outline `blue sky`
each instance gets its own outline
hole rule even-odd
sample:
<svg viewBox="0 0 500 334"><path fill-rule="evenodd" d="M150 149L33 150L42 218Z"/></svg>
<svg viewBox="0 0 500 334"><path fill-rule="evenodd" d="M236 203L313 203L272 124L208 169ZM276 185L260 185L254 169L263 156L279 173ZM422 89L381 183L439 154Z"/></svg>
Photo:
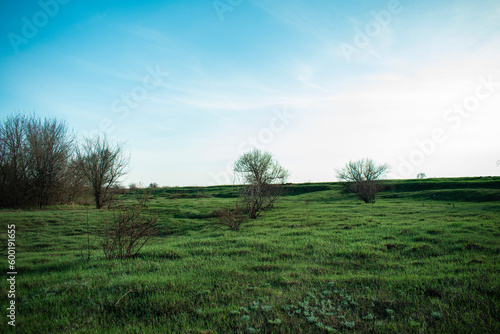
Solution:
<svg viewBox="0 0 500 334"><path fill-rule="evenodd" d="M156 182L162 185L209 185L231 183L231 166L243 152L254 147L270 151L291 174L291 182L335 181L334 170L352 159L367 157L392 166L391 178L413 178L421 171L432 177L500 175L496 162L500 157L500 3L496 0L462 1L329 1L323 0L117 1L43 0L2 3L0 7L0 117L19 111L64 119L81 137L104 130L112 140L125 141L131 157L130 172L123 184Z"/></svg>

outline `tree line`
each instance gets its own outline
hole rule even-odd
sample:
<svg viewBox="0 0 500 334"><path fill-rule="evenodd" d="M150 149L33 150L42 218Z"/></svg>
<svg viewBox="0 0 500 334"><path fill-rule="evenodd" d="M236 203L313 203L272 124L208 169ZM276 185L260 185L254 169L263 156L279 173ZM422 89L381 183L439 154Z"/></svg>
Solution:
<svg viewBox="0 0 500 334"><path fill-rule="evenodd" d="M49 205L70 203L87 191L91 190L95 200L96 208L101 208L109 198L111 188L117 184L118 178L126 172L128 159L124 154L123 145L110 143L105 136L88 137L78 144L75 133L70 129L65 121L61 121L54 118L41 118L33 114L13 114L5 118L0 124L0 207L7 207L14 208L35 206L41 208Z"/></svg>
<svg viewBox="0 0 500 334"><path fill-rule="evenodd" d="M85 138L78 142L75 135L69 128L66 122L51 118L41 118L35 115L15 114L7 117L0 125L0 207L20 207L35 206L42 208L49 205L70 203L83 194L91 193L96 208L100 209L111 199L113 188L117 186L120 178L127 173L129 157L125 155L123 143L111 143L104 134ZM256 149L243 155L235 162L234 171L240 184L244 185L241 189L236 210L242 210L252 219L256 219L262 212L271 208L282 194L283 186L290 174L268 153ZM378 180L390 169L388 165L378 165L369 158L358 161L351 161L342 169L336 171L338 179L351 191L357 194L360 199L367 203L374 203L376 193L383 189ZM230 209L221 212L234 222Z"/></svg>

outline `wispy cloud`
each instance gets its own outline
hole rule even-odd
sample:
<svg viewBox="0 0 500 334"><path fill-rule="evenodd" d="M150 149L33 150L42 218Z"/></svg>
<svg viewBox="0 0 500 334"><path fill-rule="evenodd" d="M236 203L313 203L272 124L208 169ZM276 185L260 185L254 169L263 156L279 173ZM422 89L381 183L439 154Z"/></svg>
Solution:
<svg viewBox="0 0 500 334"><path fill-rule="evenodd" d="M476 88L478 77L495 73L500 81L500 5L497 0L459 1L401 1L403 11L371 38L369 45L349 63L339 48L340 42L351 43L373 18L372 11L385 10L388 1L309 1L247 0L221 22L209 3L199 6L176 0L166 3L128 6L124 3L117 9L104 2L74 2L70 17L63 13L32 41L24 53L2 58L0 99L4 109L36 107L38 113L46 115L65 115L79 132L95 130L103 119L109 119L115 128L113 135L130 140L134 166L133 181L138 182L156 172L155 181L164 184L200 183L213 181L203 171L236 158L238 154L238 143L256 135L267 125L277 106L287 105L297 116L297 120L266 146L287 163L297 182L308 180L314 175L318 181L331 180L334 167L341 166L346 160L368 155L382 162L396 160L398 154L437 126L442 126L442 116L445 109L462 100ZM498 121L499 97L487 101L476 114L470 116L464 126L428 166L428 176L450 165L441 157L452 158L459 154L473 154L481 145L481 152L497 152L494 130ZM111 107L113 100L125 98L141 85L148 70L157 66L169 75L124 117ZM168 167L168 171L147 163L152 159ZM470 174L480 168L469 163ZM483 145L469 138L481 138ZM199 160L195 169L187 166ZM456 151L461 144L465 152Z"/></svg>

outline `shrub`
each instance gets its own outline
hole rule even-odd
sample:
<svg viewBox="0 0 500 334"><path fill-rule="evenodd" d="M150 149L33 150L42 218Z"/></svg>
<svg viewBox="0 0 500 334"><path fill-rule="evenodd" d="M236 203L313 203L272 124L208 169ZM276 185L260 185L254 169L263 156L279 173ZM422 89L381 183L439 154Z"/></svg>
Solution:
<svg viewBox="0 0 500 334"><path fill-rule="evenodd" d="M261 212L265 210L271 209L282 193L282 186L286 181L289 176L289 172L273 159L272 155L268 152L263 152L256 149L241 156L234 166L234 170L241 180L244 185L241 189L240 194L240 198L244 205L248 214L251 219L257 219Z"/></svg>
<svg viewBox="0 0 500 334"><path fill-rule="evenodd" d="M137 194L136 198L140 207L147 207L147 205L150 201L151 200L150 195L151 197L151 191L147 191L145 190L138 194Z"/></svg>
<svg viewBox="0 0 500 334"><path fill-rule="evenodd" d="M128 173L127 166L129 162L130 158L125 155L123 142L114 144L107 139L106 135L97 135L97 136L84 138L81 147L77 147L75 153L75 163L77 172L84 177L87 183L92 189L95 204L97 209L101 209L108 200L112 190L118 183L120 178Z"/></svg>
<svg viewBox="0 0 500 334"><path fill-rule="evenodd" d="M228 207L218 209L213 213L217 220L216 224L227 226L230 230L237 231L240 229L241 224L245 221L245 217L242 212L236 204L234 209L232 210Z"/></svg>
<svg viewBox="0 0 500 334"><path fill-rule="evenodd" d="M111 221L104 222L102 248L107 259L126 259L136 256L142 247L154 236L158 234L157 222L158 216L148 216L138 209L127 209L116 212Z"/></svg>
<svg viewBox="0 0 500 334"><path fill-rule="evenodd" d="M390 167L388 164L378 165L371 159L363 159L358 161L351 161L342 169L336 171L338 179L343 182L347 188L357 194L359 199L363 200L366 203L374 203L376 194L384 188L378 181L389 171Z"/></svg>

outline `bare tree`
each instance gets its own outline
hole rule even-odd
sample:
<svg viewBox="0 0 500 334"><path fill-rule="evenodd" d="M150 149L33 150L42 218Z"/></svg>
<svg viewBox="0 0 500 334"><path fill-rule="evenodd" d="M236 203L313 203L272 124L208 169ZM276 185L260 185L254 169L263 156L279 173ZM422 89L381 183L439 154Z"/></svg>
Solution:
<svg viewBox="0 0 500 334"><path fill-rule="evenodd" d="M7 117L4 123L0 124L0 205L17 207L27 205L36 205L40 207L54 203L64 201L68 180L67 176L69 163L72 152L71 144L73 139L65 122L47 118L41 119L35 115L18 114Z"/></svg>
<svg viewBox="0 0 500 334"><path fill-rule="evenodd" d="M285 169L276 161L274 161L270 153L254 149L254 150L241 156L234 166L234 170L239 176L244 186L241 192L240 196L251 219L256 219L260 214L264 210L271 208L280 196L282 190L282 186L286 181L289 176L289 172Z"/></svg>
<svg viewBox="0 0 500 334"><path fill-rule="evenodd" d="M62 190L65 195L65 203L73 203L79 198L87 194L86 187L87 184L85 176L80 172L78 165L77 159L73 156L69 163L64 177L65 181L65 189Z"/></svg>
<svg viewBox="0 0 500 334"><path fill-rule="evenodd" d="M66 176L69 166L69 162L72 152L73 137L69 135L69 131L66 123L51 119L44 118L43 122L40 118L31 117L27 124L27 131L26 136L29 149L30 164L29 169L30 172L29 177L32 181L32 189L38 206L41 208L57 198L61 201L61 196L65 187Z"/></svg>
<svg viewBox="0 0 500 334"><path fill-rule="evenodd" d="M25 115L8 116L0 126L0 205L6 207L18 207L26 204L27 196L29 189L28 174L29 162L28 147L26 141L26 125L28 120Z"/></svg>
<svg viewBox="0 0 500 334"><path fill-rule="evenodd" d="M124 145L121 143L113 144L108 141L105 135L84 138L83 143L76 151L76 162L78 170L85 178L92 189L96 207L97 209L101 209L106 201L109 199L109 190L119 182L119 178L126 174L129 161L129 157L124 155Z"/></svg>
<svg viewBox="0 0 500 334"><path fill-rule="evenodd" d="M345 182L346 186L352 191L356 193L358 197L366 203L374 203L376 194L383 189L379 181L389 170L390 168L388 164L378 165L371 159L363 159L358 161L350 161L342 170L336 170L337 178L341 181Z"/></svg>

